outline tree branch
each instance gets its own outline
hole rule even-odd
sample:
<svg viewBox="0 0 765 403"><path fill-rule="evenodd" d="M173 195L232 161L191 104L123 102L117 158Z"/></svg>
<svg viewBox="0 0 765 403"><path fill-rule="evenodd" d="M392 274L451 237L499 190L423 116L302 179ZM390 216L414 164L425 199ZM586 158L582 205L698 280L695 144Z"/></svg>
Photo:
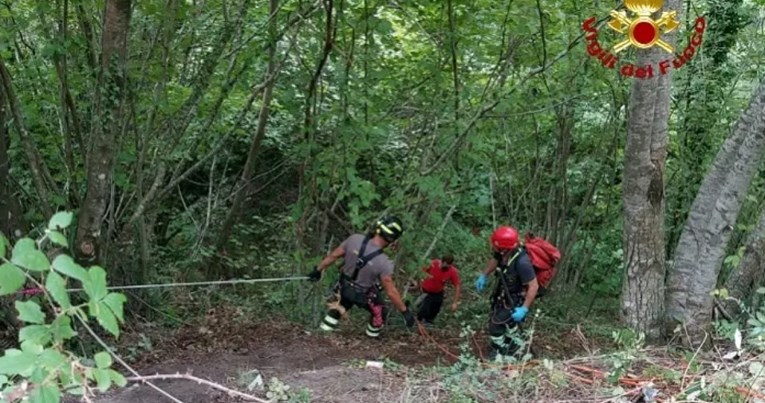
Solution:
<svg viewBox="0 0 765 403"><path fill-rule="evenodd" d="M225 386L188 374L183 374L177 373L175 374L157 374L149 376L138 376L126 378L129 382L140 382L144 383L150 380L185 380L194 382L205 385L224 392L230 395L235 396L250 401L262 403L269 403L269 401L225 387Z"/></svg>
<svg viewBox="0 0 765 403"><path fill-rule="evenodd" d="M140 374L128 364L105 343L93 330L84 319L81 318L80 315L74 315L91 336L95 339L97 343L101 345L115 360L136 377L140 377ZM148 381L144 381L148 386L177 403L185 403Z"/></svg>

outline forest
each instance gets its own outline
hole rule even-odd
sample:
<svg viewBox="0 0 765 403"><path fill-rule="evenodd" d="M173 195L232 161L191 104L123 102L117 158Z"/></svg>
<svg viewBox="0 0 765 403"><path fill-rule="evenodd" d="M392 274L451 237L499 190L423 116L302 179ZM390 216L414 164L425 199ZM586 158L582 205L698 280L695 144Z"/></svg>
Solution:
<svg viewBox="0 0 765 403"><path fill-rule="evenodd" d="M765 402L765 0L636 0L583 2L570 0L0 0L0 402L405 402ZM496 289L509 295L501 253L528 248L531 233L559 250L551 283L534 299L538 279L522 281L522 296L501 338L519 349L502 360L493 360ZM369 260L377 271L390 265L392 276L380 275L384 325L376 326L374 306L338 307L346 299L339 267L348 260L354 234L370 234L384 254ZM443 307L432 325L421 317L428 267L451 260L460 280L440 291ZM518 230L514 247L500 247L496 236L505 225ZM511 258L506 266L517 271L526 260ZM485 270L492 260L500 267L496 276Z"/></svg>

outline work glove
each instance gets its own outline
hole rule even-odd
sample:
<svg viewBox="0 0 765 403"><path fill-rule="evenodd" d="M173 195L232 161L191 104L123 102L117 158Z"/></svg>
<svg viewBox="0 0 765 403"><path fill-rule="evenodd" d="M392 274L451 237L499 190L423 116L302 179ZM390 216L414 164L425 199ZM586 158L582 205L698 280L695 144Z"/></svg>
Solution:
<svg viewBox="0 0 765 403"><path fill-rule="evenodd" d="M312 272L308 274L308 280L312 282L316 282L320 280L322 275L322 272L318 270L318 266L315 266Z"/></svg>
<svg viewBox="0 0 765 403"><path fill-rule="evenodd" d="M408 328L412 328L415 324L415 319L413 315L409 309L408 309L401 313L403 314L406 325Z"/></svg>
<svg viewBox="0 0 765 403"><path fill-rule="evenodd" d="M486 285L488 281L486 274L482 273L476 282L476 288L478 292L481 292Z"/></svg>
<svg viewBox="0 0 765 403"><path fill-rule="evenodd" d="M511 317L515 322L522 322L528 312L528 308L524 306L520 306L515 308Z"/></svg>

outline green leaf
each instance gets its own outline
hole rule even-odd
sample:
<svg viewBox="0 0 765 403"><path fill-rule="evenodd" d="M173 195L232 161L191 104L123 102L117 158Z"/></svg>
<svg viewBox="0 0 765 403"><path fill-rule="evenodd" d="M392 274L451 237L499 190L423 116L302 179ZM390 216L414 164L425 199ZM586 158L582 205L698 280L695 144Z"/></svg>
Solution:
<svg viewBox="0 0 765 403"><path fill-rule="evenodd" d="M38 365L36 365L31 374L29 377L29 381L30 381L35 384L40 384L44 383L48 375L48 371Z"/></svg>
<svg viewBox="0 0 765 403"><path fill-rule="evenodd" d="M9 263L0 264L0 296L11 294L21 289L24 284L26 279L23 271L14 265Z"/></svg>
<svg viewBox="0 0 765 403"><path fill-rule="evenodd" d="M41 386L34 389L30 396L30 401L33 403L60 403L60 393L59 389L55 386Z"/></svg>
<svg viewBox="0 0 765 403"><path fill-rule="evenodd" d="M43 324L45 319L45 315L38 304L32 301L27 301L23 302L19 301L15 301L15 306L19 314L19 319L28 323Z"/></svg>
<svg viewBox="0 0 765 403"><path fill-rule="evenodd" d="M756 292L759 294L765 294L765 287L761 287L756 290Z"/></svg>
<svg viewBox="0 0 765 403"><path fill-rule="evenodd" d="M94 369L93 372L98 387L101 392L106 392L110 386L112 381L111 376L108 370L102 369Z"/></svg>
<svg viewBox="0 0 765 403"><path fill-rule="evenodd" d="M48 229L52 230L56 230L60 228L62 229L66 228L71 224L73 216L72 212L59 212L55 214L50 220L48 225Z"/></svg>
<svg viewBox="0 0 765 403"><path fill-rule="evenodd" d="M19 342L29 341L33 342L37 344L44 345L51 341L51 334L48 326L44 325L30 325L26 326L19 331Z"/></svg>
<svg viewBox="0 0 765 403"><path fill-rule="evenodd" d="M65 310L70 308L71 304L68 293L66 289L66 283L62 276L53 271L48 274L46 281L46 288L55 301Z"/></svg>
<svg viewBox="0 0 765 403"><path fill-rule="evenodd" d="M6 376L2 375L0 375L0 386L4 385L4 384L8 383L8 378Z"/></svg>
<svg viewBox="0 0 765 403"><path fill-rule="evenodd" d="M112 364L112 359L110 355L108 353L104 352L100 352L96 354L95 353L94 359L96 363L96 366L101 369L109 368Z"/></svg>
<svg viewBox="0 0 765 403"><path fill-rule="evenodd" d="M21 344L21 350L24 352L28 352L37 355L41 354L44 350L43 346L30 340L26 340L28 341L23 341Z"/></svg>
<svg viewBox="0 0 765 403"><path fill-rule="evenodd" d="M59 255L53 261L52 265L55 270L69 277L79 280L83 284L89 281L90 279L87 271L78 264L68 255Z"/></svg>
<svg viewBox="0 0 765 403"><path fill-rule="evenodd" d="M117 320L111 310L104 303L100 302L98 304L98 309L96 315L95 315L98 322L101 326L115 336L115 337L119 337L119 328Z"/></svg>
<svg viewBox="0 0 765 403"><path fill-rule="evenodd" d="M21 267L34 271L45 271L49 269L50 265L46 256L36 248L36 243L31 239L27 238L23 238L17 242L13 249L11 262Z"/></svg>
<svg viewBox="0 0 765 403"><path fill-rule="evenodd" d="M100 301L102 299L107 295L106 282L106 273L104 269L98 266L94 266L88 270L89 281L82 283L86 292L91 299Z"/></svg>
<svg viewBox="0 0 765 403"><path fill-rule="evenodd" d="M5 254L7 249L7 245L9 245L8 241L2 233L0 233L0 258L6 257L5 256Z"/></svg>
<svg viewBox="0 0 765 403"><path fill-rule="evenodd" d="M60 342L74 337L78 334L71 328L71 318L65 315L61 315L54 320L50 326L50 332L52 333L53 337L56 342Z"/></svg>
<svg viewBox="0 0 765 403"><path fill-rule="evenodd" d="M81 387L73 387L67 389L67 394L73 395L76 396L81 396L85 394L85 392L83 388Z"/></svg>
<svg viewBox="0 0 765 403"><path fill-rule="evenodd" d="M48 238L54 243L63 247L68 248L68 241L66 237L61 233L57 231L51 230L48 233Z"/></svg>
<svg viewBox="0 0 765 403"><path fill-rule="evenodd" d="M758 321L763 324L765 324L765 312L761 311L759 311L755 313L755 316Z"/></svg>
<svg viewBox="0 0 765 403"><path fill-rule="evenodd" d="M63 368L67 368L70 364L66 357L58 351L53 349L46 349L40 356L39 364L43 365L43 366L52 371L56 371Z"/></svg>
<svg viewBox="0 0 765 403"><path fill-rule="evenodd" d="M123 387L127 385L127 381L123 375L116 371L110 369L109 372L112 382L119 387Z"/></svg>
<svg viewBox="0 0 765 403"><path fill-rule="evenodd" d="M34 368L36 360L36 355L28 352L22 352L18 350L7 350L5 355L0 358L0 374L7 375L29 374Z"/></svg>
<svg viewBox="0 0 765 403"><path fill-rule="evenodd" d="M124 322L123 311L123 304L127 301L126 297L122 294L118 293L110 293L102 300L111 310L120 322Z"/></svg>

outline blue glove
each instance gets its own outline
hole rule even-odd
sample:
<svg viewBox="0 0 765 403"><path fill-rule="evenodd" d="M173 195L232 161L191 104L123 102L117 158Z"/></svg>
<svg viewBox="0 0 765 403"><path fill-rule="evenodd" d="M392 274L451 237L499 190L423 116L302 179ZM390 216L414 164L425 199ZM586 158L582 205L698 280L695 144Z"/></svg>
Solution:
<svg viewBox="0 0 765 403"><path fill-rule="evenodd" d="M484 289L488 281L487 275L482 273L476 282L476 288L478 292L482 292L483 287Z"/></svg>
<svg viewBox="0 0 765 403"><path fill-rule="evenodd" d="M527 309L525 306L515 307L513 314L511 315L512 319L516 322L521 322L525 317L528 312L528 307Z"/></svg>

